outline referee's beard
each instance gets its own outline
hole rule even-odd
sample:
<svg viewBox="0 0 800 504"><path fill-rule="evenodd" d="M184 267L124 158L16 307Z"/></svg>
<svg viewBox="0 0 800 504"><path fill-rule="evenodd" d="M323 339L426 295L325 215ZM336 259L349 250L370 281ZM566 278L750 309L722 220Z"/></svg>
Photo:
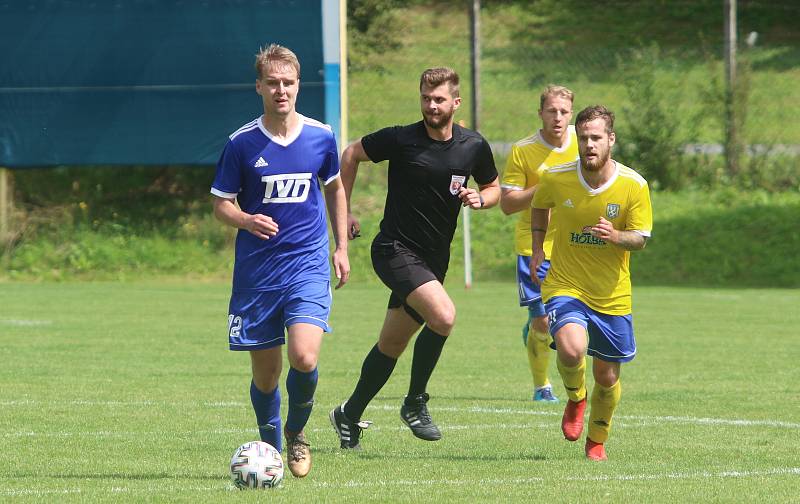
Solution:
<svg viewBox="0 0 800 504"><path fill-rule="evenodd" d="M435 115L433 114L427 114L423 113L423 119L425 124L429 127L433 129L440 129L444 127L449 124L453 117L455 110L451 110L449 113L441 112Z"/></svg>

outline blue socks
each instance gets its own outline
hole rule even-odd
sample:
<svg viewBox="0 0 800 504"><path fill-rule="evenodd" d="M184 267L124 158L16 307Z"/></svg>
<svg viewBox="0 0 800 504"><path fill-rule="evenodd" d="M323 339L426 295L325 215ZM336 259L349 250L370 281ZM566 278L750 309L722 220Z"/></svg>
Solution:
<svg viewBox="0 0 800 504"><path fill-rule="evenodd" d="M313 405L313 399L318 381L318 372L317 368L307 373L290 368L286 380L286 387L289 400L286 426L286 430L291 433L297 433L303 430L310 416Z"/></svg>
<svg viewBox="0 0 800 504"><path fill-rule="evenodd" d="M313 397L318 383L318 372L316 368L307 374L290 367L286 381L286 387L289 399L286 430L293 433L302 431L309 419L313 405ZM261 440L271 445L280 451L282 447L282 436L280 406L282 401L279 386L269 393L261 392L251 380L250 394L251 400L255 413Z"/></svg>
<svg viewBox="0 0 800 504"><path fill-rule="evenodd" d="M250 394L251 400L255 413L261 440L275 447L278 451L282 450L281 420L280 411L280 403L281 399L279 387L276 387L271 393L264 393L259 390L251 380Z"/></svg>

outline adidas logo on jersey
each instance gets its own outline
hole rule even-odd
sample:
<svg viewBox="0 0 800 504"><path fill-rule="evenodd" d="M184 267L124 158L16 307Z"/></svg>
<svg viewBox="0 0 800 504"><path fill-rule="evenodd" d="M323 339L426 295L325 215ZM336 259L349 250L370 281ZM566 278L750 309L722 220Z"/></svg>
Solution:
<svg viewBox="0 0 800 504"><path fill-rule="evenodd" d="M566 199L563 204L565 207L574 208L574 204L572 203L571 199Z"/></svg>
<svg viewBox="0 0 800 504"><path fill-rule="evenodd" d="M259 157L255 164L254 165L255 168L266 167L268 166L268 163L262 158L264 157Z"/></svg>

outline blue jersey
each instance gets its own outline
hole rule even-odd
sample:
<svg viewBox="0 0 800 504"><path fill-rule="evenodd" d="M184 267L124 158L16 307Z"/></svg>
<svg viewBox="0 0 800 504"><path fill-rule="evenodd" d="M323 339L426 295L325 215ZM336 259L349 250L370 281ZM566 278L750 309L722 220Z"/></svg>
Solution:
<svg viewBox="0 0 800 504"><path fill-rule="evenodd" d="M265 128L260 117L244 125L231 135L218 162L211 193L216 196L229 199L236 198L241 209L248 214L262 214L271 217L279 226L278 234L264 241L241 228L237 233L233 282L233 291L253 290L264 291L282 289L299 281L329 281L329 249L325 205L319 181L327 184L339 176L338 152L335 139L330 127L312 119L300 116L301 121L297 130L285 141L276 140Z"/></svg>

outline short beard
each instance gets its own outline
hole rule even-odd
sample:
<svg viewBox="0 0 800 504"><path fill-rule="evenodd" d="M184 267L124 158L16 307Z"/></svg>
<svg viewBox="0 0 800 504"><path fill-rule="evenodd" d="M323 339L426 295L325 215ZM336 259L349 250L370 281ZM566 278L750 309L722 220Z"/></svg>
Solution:
<svg viewBox="0 0 800 504"><path fill-rule="evenodd" d="M581 166L589 171L594 172L599 171L608 161L610 157L610 151L606 152L604 156L598 156L596 161L590 162L585 159L581 155Z"/></svg>
<svg viewBox="0 0 800 504"><path fill-rule="evenodd" d="M449 123L452 117L453 117L454 111L452 111L448 114L442 113L435 119L438 123L434 123L432 119L427 115L423 113L423 120L425 124L429 127L433 129L440 129Z"/></svg>

